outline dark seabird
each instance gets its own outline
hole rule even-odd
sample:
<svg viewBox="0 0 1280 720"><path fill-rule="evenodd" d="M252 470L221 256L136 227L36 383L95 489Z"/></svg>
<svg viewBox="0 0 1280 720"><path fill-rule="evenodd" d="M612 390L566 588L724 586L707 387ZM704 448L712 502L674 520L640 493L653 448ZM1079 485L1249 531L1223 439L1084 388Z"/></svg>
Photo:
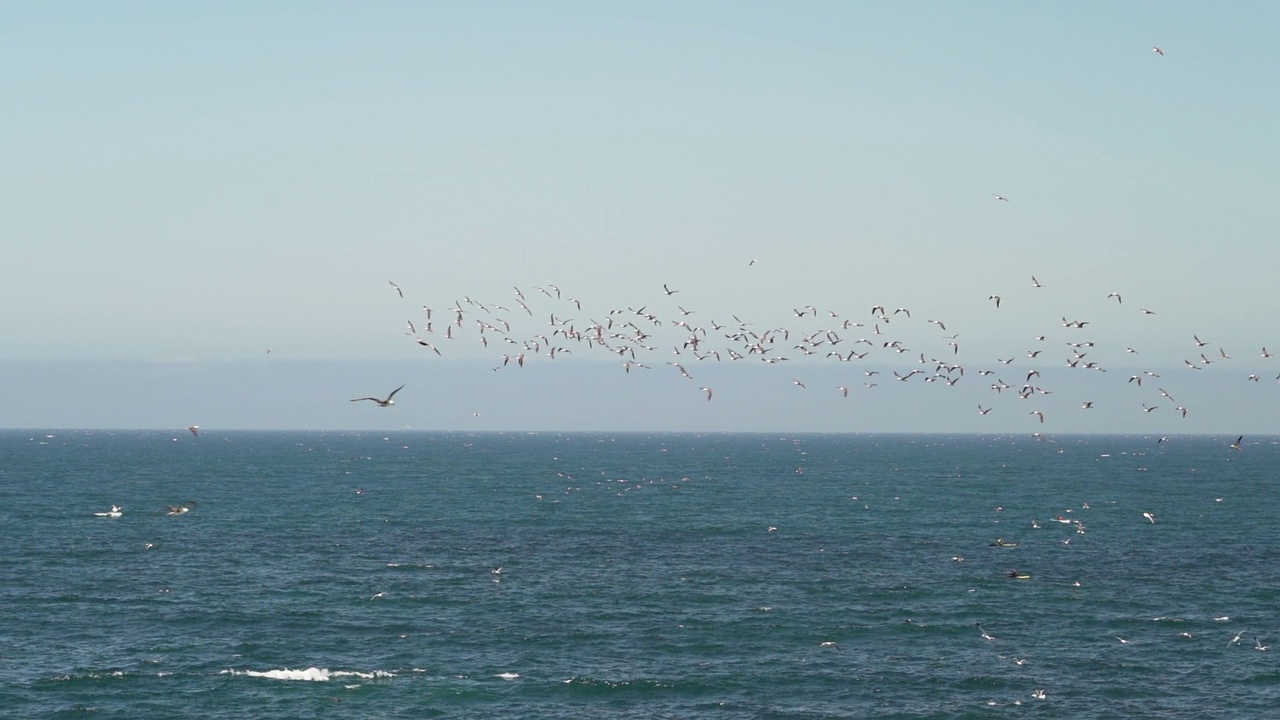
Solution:
<svg viewBox="0 0 1280 720"><path fill-rule="evenodd" d="M395 394L399 392L406 385L402 385L390 393L385 399L381 399L373 397L365 397L352 399L351 402L365 401L366 400L374 402L381 407L387 407L394 404L393 398Z"/></svg>

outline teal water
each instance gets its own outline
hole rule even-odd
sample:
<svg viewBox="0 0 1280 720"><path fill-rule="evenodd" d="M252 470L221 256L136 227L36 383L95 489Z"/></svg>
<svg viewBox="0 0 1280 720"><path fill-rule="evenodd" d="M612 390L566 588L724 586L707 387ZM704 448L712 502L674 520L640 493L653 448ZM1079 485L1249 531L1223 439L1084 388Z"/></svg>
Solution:
<svg viewBox="0 0 1280 720"><path fill-rule="evenodd" d="M1280 649L1257 650L1280 640L1280 503L1275 494L1280 447L1273 438L1248 438L1239 452L1219 437L1062 436L1055 439L961 436L219 433L0 431L0 713L6 717L739 718L1265 717L1280 706ZM169 517L164 507L189 501L191 512ZM96 517L114 504L124 506L120 518Z"/></svg>

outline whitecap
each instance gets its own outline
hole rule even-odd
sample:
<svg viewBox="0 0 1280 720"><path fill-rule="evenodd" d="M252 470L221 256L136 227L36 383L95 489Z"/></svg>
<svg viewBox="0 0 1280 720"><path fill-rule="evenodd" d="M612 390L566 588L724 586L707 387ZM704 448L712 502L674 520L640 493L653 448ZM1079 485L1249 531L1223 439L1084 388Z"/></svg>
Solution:
<svg viewBox="0 0 1280 720"><path fill-rule="evenodd" d="M518 678L521 676L517 673L506 672L500 673L494 676L502 679L510 681Z"/></svg>
<svg viewBox="0 0 1280 720"><path fill-rule="evenodd" d="M278 670L260 671L246 670L242 671L225 669L222 674L238 675L282 680L321 681L329 681L331 676L330 670L312 667L311 668L295 670L286 668Z"/></svg>

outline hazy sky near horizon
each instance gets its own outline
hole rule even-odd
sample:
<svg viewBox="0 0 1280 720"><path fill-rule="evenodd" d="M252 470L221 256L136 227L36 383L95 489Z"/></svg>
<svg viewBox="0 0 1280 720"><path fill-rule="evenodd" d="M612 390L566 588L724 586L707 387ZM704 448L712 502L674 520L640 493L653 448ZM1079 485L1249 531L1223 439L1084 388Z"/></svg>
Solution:
<svg viewBox="0 0 1280 720"><path fill-rule="evenodd" d="M1272 3L759 2L533 3L302 2L194 4L81 2L0 7L0 85L8 102L0 144L3 327L0 426L125 426L526 428L542 419L560 429L879 429L1164 432L1280 432L1280 363L1260 351L1280 348L1278 261L1280 98L1274 91L1280 7ZM726 351L736 315L754 331L837 332L844 344L796 350L796 336L775 342L788 365L729 371L683 356L692 383L666 364L688 332L672 322L727 325L705 348ZM836 403L798 404L793 379L837 400L836 383L865 392L866 368L934 371L917 354L964 364L958 386L931 388L919 403L888 401L851 424ZM593 322L633 322L640 307L660 319L644 361L664 384L640 393L621 356L567 342L540 343L536 352L500 340L552 335L551 314L582 331ZM1088 356L1110 372L1024 380L1030 369L1065 369L1071 342L1092 342ZM864 368L826 356L865 335L876 345ZM410 383L394 409L346 402ZM314 384L316 405L273 390L303 378ZM199 379L187 393L163 391L175 366ZM629 395L617 417L589 409L615 391ZM922 393L924 373L901 385L890 378L874 390ZM480 344L476 321L517 326ZM453 339L441 338L455 302L467 309ZM997 395L977 371L988 367L1014 387ZM529 372L491 369L523 349ZM1008 400L1027 381L1055 394ZM137 406L124 413L112 392L129 387ZM546 372L533 366L584 367L594 357L609 368ZM1146 369L1162 376L1139 389L1126 379ZM409 320L443 357L406 337ZM1077 418L1083 400L1118 408ZM1037 401L1050 408L1043 426L1029 412ZM573 348L571 356L545 357L552 344ZM708 404L699 388L715 381L717 396ZM912 350L898 355L882 345L892 339ZM519 286L532 315L514 305ZM998 408L979 419L973 404Z"/></svg>

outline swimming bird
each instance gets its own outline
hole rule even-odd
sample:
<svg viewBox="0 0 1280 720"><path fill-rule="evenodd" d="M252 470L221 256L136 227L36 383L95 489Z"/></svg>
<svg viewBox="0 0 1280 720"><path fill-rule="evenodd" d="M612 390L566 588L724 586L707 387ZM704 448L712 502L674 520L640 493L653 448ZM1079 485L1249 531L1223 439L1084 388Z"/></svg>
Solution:
<svg viewBox="0 0 1280 720"><path fill-rule="evenodd" d="M196 501L188 501L178 506L166 505L167 510L166 515L171 516L175 516L184 514L190 511L190 509L196 505Z"/></svg>
<svg viewBox="0 0 1280 720"><path fill-rule="evenodd" d="M381 407L386 407L394 405L393 396L406 386L403 384L391 392L385 399L381 399L373 397L365 397L352 399L351 402L355 402L367 400L375 403Z"/></svg>
<svg viewBox="0 0 1280 720"><path fill-rule="evenodd" d="M1046 698L1046 691L1042 689L1037 689L1032 692L1032 698L1042 700Z"/></svg>

